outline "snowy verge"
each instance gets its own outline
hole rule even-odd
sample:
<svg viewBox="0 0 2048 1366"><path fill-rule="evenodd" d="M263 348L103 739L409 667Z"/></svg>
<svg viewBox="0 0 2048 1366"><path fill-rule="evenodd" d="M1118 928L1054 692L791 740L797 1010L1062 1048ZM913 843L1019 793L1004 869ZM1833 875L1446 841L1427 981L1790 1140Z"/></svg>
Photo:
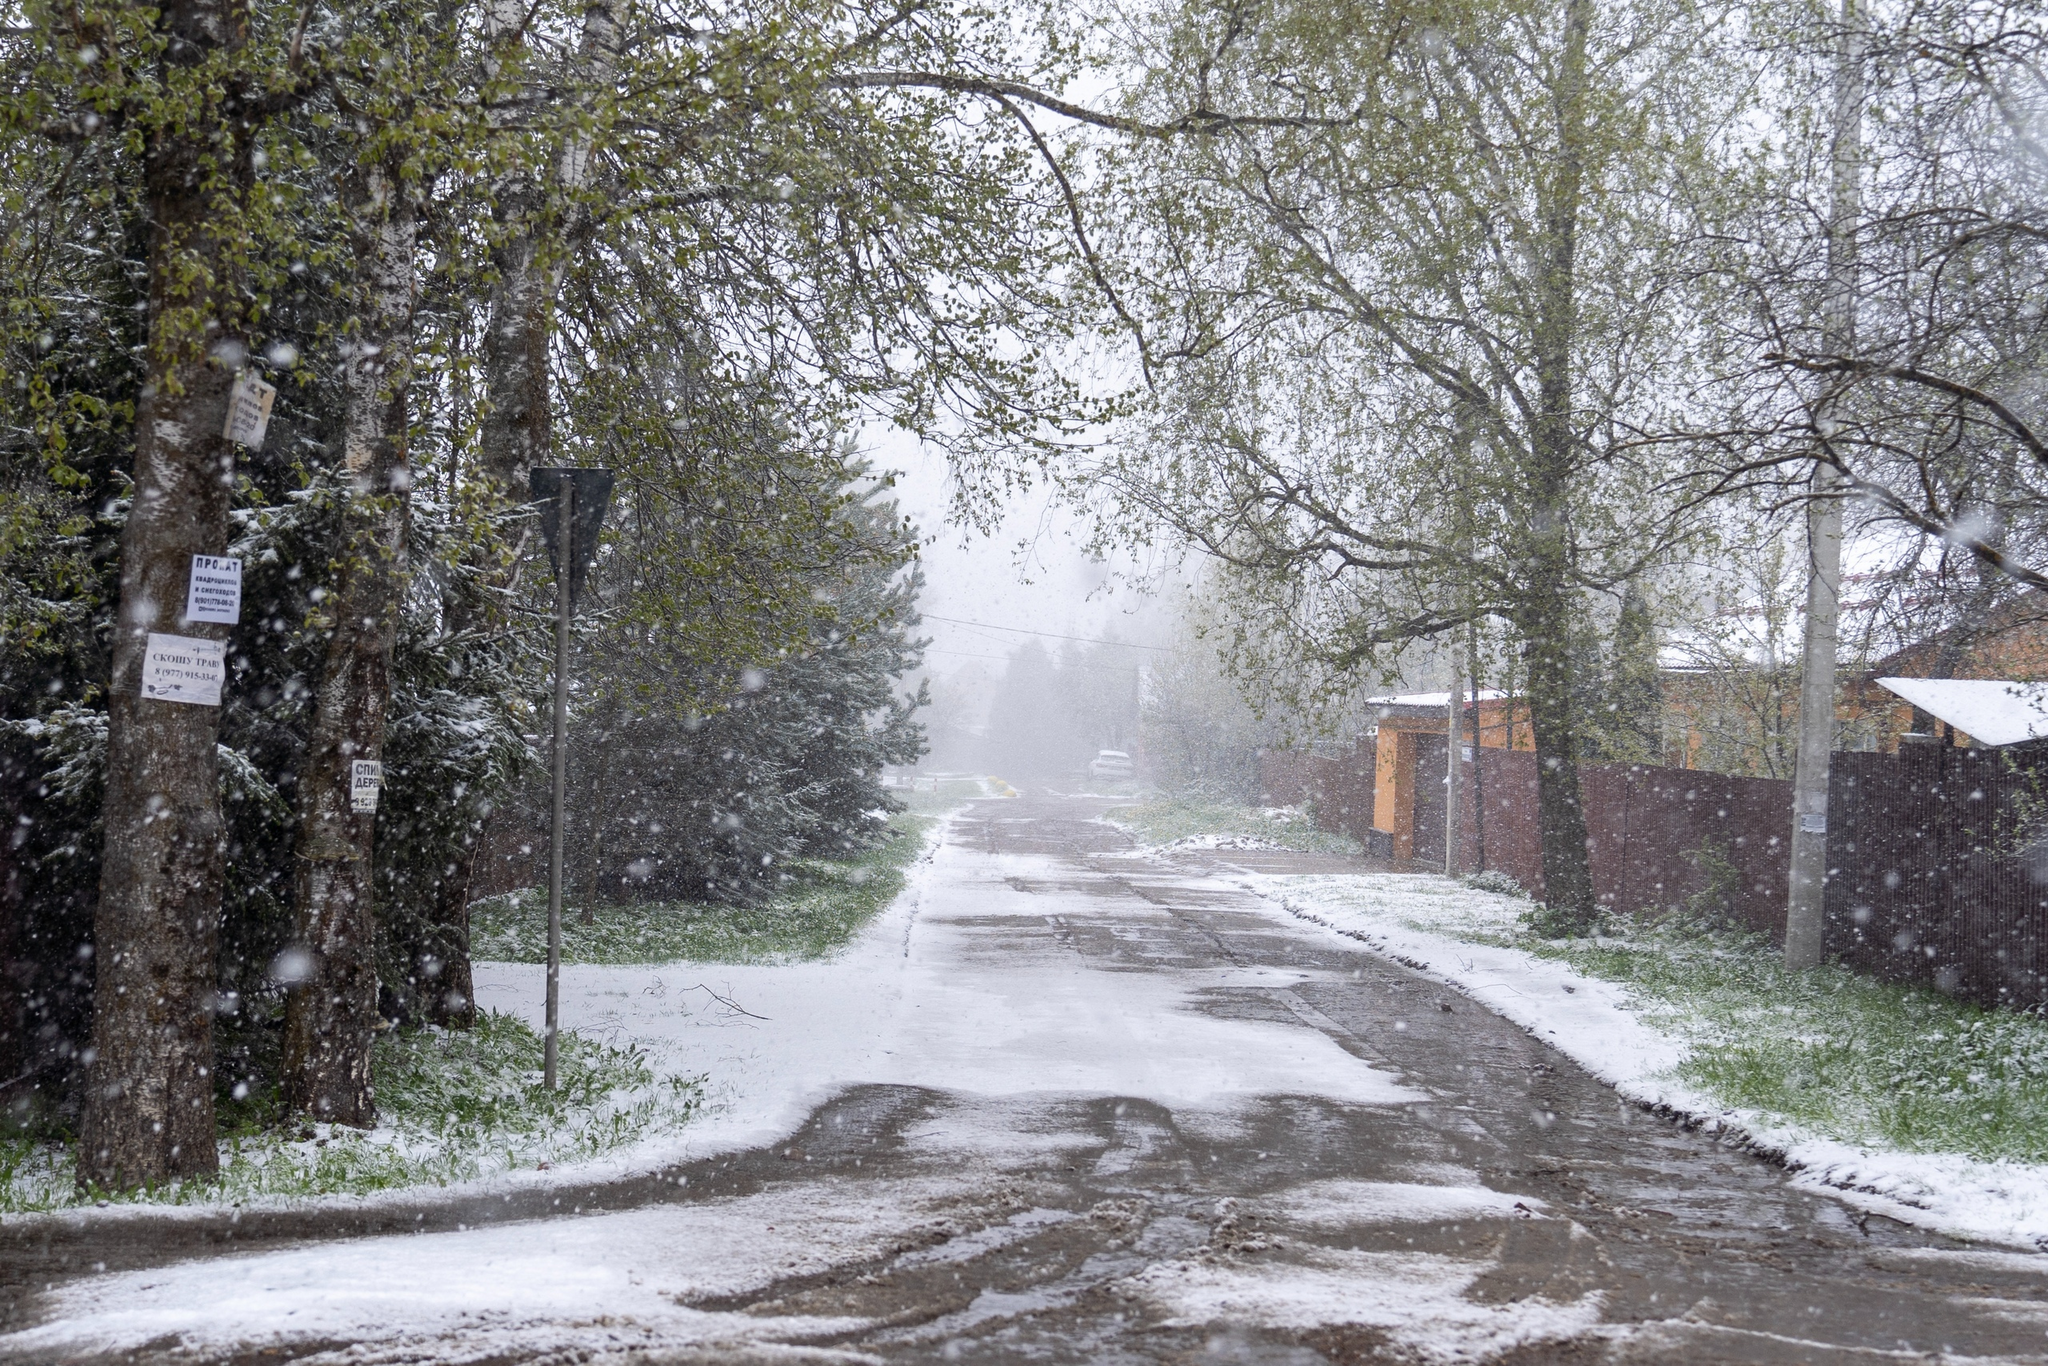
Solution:
<svg viewBox="0 0 2048 1366"><path fill-rule="evenodd" d="M625 1058L637 1075L605 1095L600 1076L585 1079L591 1094L540 1131L510 1136L492 1131L485 1146L451 1146L444 1131L421 1132L386 1120L367 1132L322 1124L257 1137L220 1139L222 1179L178 1183L149 1197L64 1204L73 1193L69 1150L38 1148L0 1174L22 1196L49 1195L49 1208L0 1212L0 1224L208 1220L274 1210L427 1208L515 1192L642 1176L675 1164L771 1143L793 1131L859 1067L857 1041L870 1037L877 1009L848 990L832 990L848 958L899 955L948 820L930 821L897 895L840 952L797 964L737 965L681 961L628 967L565 964L562 976L562 1027L568 1036L564 1067L573 1073L585 1052L604 1062ZM837 1010L840 1046L821 1048L792 1066L786 1048L760 1049L754 1015L769 998L786 1020L803 1014L794 1003L822 991ZM478 961L473 984L479 1006L541 1028L545 998L543 965ZM394 1173L411 1168L430 1173L422 1180L373 1179L376 1190L292 1190L294 1176L342 1181L378 1164Z"/></svg>
<svg viewBox="0 0 2048 1366"><path fill-rule="evenodd" d="M1248 807L1189 798L1156 795L1133 799L1104 813L1102 822L1122 831L1153 852L1181 850L1263 850L1358 855L1362 847L1349 836L1319 830L1303 807Z"/></svg>
<svg viewBox="0 0 2048 1366"><path fill-rule="evenodd" d="M1299 919L1327 927L1463 993L1558 1049L1629 1100L1785 1165L1798 1185L1825 1192L1872 1213L1953 1236L2048 1252L2048 1167L1944 1153L1909 1152L1848 1143L1752 1110L1727 1106L1675 1076L1694 1044L1645 1018L1644 1004L1628 988L1585 975L1569 964L1509 946L1528 903L1428 875L1370 874L1291 876L1238 872L1239 885Z"/></svg>

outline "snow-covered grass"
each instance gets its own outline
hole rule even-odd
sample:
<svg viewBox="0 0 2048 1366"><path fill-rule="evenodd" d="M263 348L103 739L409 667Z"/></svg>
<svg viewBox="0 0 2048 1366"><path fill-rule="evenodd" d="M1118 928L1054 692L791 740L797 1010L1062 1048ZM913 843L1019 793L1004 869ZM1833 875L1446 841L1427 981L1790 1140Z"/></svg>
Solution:
<svg viewBox="0 0 2048 1366"><path fill-rule="evenodd" d="M1557 940L1536 933L1530 902L1426 875L1256 876L1247 883L1297 914L1355 936L1466 991L1558 1047L1635 1100L1668 1108L1717 1130L1731 1129L1815 1182L1868 1197L1886 1213L1954 1233L2048 1247L2048 1019L2036 1015L1982 1010L1926 990L1883 984L1835 967L1793 973L1764 940L1701 924L1612 919L1599 937Z"/></svg>
<svg viewBox="0 0 2048 1366"><path fill-rule="evenodd" d="M683 902L587 905L572 897L562 917L564 962L621 965L678 961L749 963L815 959L836 950L896 896L903 886L904 869L924 846L933 818L907 813L893 819L894 834L885 844L847 860L809 860L796 866L792 884L755 907ZM472 910L472 954L478 961L545 962L547 901L544 889L533 888L477 901Z"/></svg>
<svg viewBox="0 0 2048 1366"><path fill-rule="evenodd" d="M282 1122L273 1096L258 1093L223 1108L219 1175L216 1179L183 1181L122 1195L80 1192L73 1183L73 1153L68 1143L0 1138L0 1212L23 1213L107 1202L149 1205L230 1205L285 1202L312 1196L363 1195L404 1187L441 1187L509 1170L587 1160L680 1129L701 1104L704 1079L659 1074L656 1062L638 1046L615 1046L575 1032L563 1033L557 1091L541 1086L542 1045L539 1033L513 1015L485 1011L471 1031L393 1030L377 1040L374 1063L380 1124L368 1133L334 1125Z"/></svg>
<svg viewBox="0 0 2048 1366"><path fill-rule="evenodd" d="M1980 1159L2048 1163L2048 1022L2038 1015L1984 1010L1928 990L1883 984L1834 966L1811 972L1789 972L1775 949L1760 939L1693 925L1640 926L1624 923L1596 941L1522 941L1531 952L1567 962L1585 974L1630 986L1646 1004L1650 1022L1678 1032L1694 1046L1677 1075L1723 1103L1756 1111L1776 1123L1798 1125L1847 1142L1881 1145L1911 1152L1953 1152Z"/></svg>
<svg viewBox="0 0 2048 1366"><path fill-rule="evenodd" d="M268 1083L222 1104L220 1175L107 1198L112 1204L214 1206L445 1187L513 1171L561 1166L667 1147L703 1108L706 1077L675 1069L668 1040L620 1033L614 1019L566 1020L557 1091L541 1087L541 1040L532 1020L517 1012L486 1011L472 1031L393 1030L378 1038L373 1063L380 1123L370 1132L293 1121L281 1113ZM840 949L900 893L906 866L928 847L931 818L903 814L894 839L851 860L808 862L791 888L761 907L671 906L600 907L592 925L565 916L565 958L569 963L663 964L678 960L725 963L777 963L817 959ZM96 1203L96 1195L73 1186L74 1154L63 1140L0 1133L0 1214L58 1210ZM479 980L490 979L497 963L542 962L545 944L545 896L528 894L478 903L473 926ZM276 1040L266 1032L251 1040L258 1053L274 1053ZM252 1065L252 1080L273 1074L275 1065Z"/></svg>
<svg viewBox="0 0 2048 1366"><path fill-rule="evenodd" d="M1161 846L1195 840L1212 847L1228 847L1233 842L1249 842L1274 848L1355 855L1361 852L1361 845L1349 836L1316 830L1309 815L1300 807L1258 808L1191 797L1170 797L1111 809L1103 819L1128 831L1143 844Z"/></svg>

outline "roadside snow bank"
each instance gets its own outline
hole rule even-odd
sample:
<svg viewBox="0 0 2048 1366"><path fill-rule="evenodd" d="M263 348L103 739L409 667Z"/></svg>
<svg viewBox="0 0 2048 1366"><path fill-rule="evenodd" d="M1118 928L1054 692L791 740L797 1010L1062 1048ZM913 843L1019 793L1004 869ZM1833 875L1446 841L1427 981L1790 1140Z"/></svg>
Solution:
<svg viewBox="0 0 2048 1366"><path fill-rule="evenodd" d="M1469 995L1569 1056L1632 1102L1668 1113L1785 1164L1798 1184L1831 1193L1867 1211L1946 1234L2048 1252L2048 1167L2028 1163L1980 1160L1956 1154L1908 1152L1847 1143L1752 1110L1730 1107L1676 1077L1694 1047L1664 1002L1651 1007L1627 987L1588 976L1571 965L1511 946L1526 901L1476 890L1439 876L1387 874L1290 876L1240 873L1239 884L1301 919L1331 928Z"/></svg>

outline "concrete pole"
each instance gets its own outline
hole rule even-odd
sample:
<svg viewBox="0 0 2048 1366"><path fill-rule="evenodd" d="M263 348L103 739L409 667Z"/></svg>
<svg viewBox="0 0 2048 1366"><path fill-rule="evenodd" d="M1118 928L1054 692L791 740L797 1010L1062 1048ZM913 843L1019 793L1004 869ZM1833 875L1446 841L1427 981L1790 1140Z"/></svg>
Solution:
<svg viewBox="0 0 2048 1366"><path fill-rule="evenodd" d="M1464 684L1457 653L1454 647L1450 655L1450 684L1447 701L1447 764L1445 814L1445 854L1447 875L1454 878L1461 874L1461 763L1462 715L1464 703Z"/></svg>
<svg viewBox="0 0 2048 1366"><path fill-rule="evenodd" d="M564 822L567 757L568 667L572 612L571 586L574 562L575 490L572 476L565 473L560 480L557 511L556 651L552 757L553 764L552 811L549 876L544 1054L544 1087L550 1090L556 1089L559 1027L559 987L564 874Z"/></svg>
<svg viewBox="0 0 2048 1366"><path fill-rule="evenodd" d="M1794 778L1791 862L1785 944L1786 965L1800 969L1820 966L1824 956L1828 794L1834 711L1842 524L1839 476L1829 464L1816 461L1808 507L1809 580L1804 634L1798 746ZM1829 235L1829 279L1822 318L1829 350L1843 356L1854 349L1856 322L1856 222L1859 215L1864 43L1858 0L1842 0L1836 71ZM1828 400L1817 417L1818 434L1824 441L1834 435L1833 401Z"/></svg>
<svg viewBox="0 0 2048 1366"><path fill-rule="evenodd" d="M1483 771L1483 720L1480 697L1481 688L1477 668L1479 656L1477 629L1475 623L1468 623L1467 642L1467 659L1471 697L1471 741L1474 754L1473 765L1473 781L1475 821L1475 843L1474 856L1475 872L1485 872L1487 867L1485 832L1485 805Z"/></svg>

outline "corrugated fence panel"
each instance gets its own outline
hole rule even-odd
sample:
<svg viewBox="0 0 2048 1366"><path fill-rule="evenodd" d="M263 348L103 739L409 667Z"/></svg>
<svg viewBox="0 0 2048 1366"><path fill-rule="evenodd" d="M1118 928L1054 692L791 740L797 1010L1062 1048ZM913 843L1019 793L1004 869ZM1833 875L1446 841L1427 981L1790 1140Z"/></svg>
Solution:
<svg viewBox="0 0 2048 1366"><path fill-rule="evenodd" d="M1350 835L1371 848L1375 793L1376 741L1370 736L1355 741L1351 755L1341 759L1318 760L1311 789L1317 827Z"/></svg>
<svg viewBox="0 0 2048 1366"><path fill-rule="evenodd" d="M1581 764L1580 772L1595 892L1602 904L1621 911L1701 909L1761 932L1781 935L1789 852L1784 838L1790 822L1790 783L1643 765ZM1526 751L1483 750L1480 783L1484 790L1486 867L1504 872L1540 898L1543 889L1535 754ZM1467 866L1477 867L1476 824L1468 812L1465 825Z"/></svg>
<svg viewBox="0 0 2048 1366"><path fill-rule="evenodd" d="M1897 755L1845 753L1833 756L1830 795L1828 950L1856 969L1890 981L1927 984L1984 1005L2048 1006L2048 964L2043 961L2044 922L2048 922L2048 847L2037 842L2048 807L2048 756L2016 752L1913 745Z"/></svg>
<svg viewBox="0 0 2048 1366"><path fill-rule="evenodd" d="M2048 753L1923 746L1899 754L1835 753L1831 763L1827 952L1856 969L1890 981L1926 984L1986 1005L2048 1008ZM1587 764L1581 770L1596 895L1619 912L1703 911L1782 941L1789 866L1790 782L1659 767ZM1506 873L1540 898L1543 890L1535 756L1528 752L1483 749L1461 813L1466 867L1477 868L1482 837L1486 867ZM1324 825L1366 838L1372 815L1372 753L1369 743L1346 760L1315 759L1308 781Z"/></svg>
<svg viewBox="0 0 2048 1366"><path fill-rule="evenodd" d="M1544 894L1537 810L1538 770L1535 755L1529 751L1483 748L1478 751L1477 780L1473 787L1473 797L1483 797L1483 816L1478 820L1469 819L1465 826L1467 858L1476 867L1480 844L1483 840L1486 868L1505 873L1538 898Z"/></svg>
<svg viewBox="0 0 2048 1366"><path fill-rule="evenodd" d="M1701 911L1781 939L1789 874L1790 782L1644 765L1593 765L1587 787L1589 833L1594 845L1596 891L1605 905L1625 912Z"/></svg>
<svg viewBox="0 0 2048 1366"><path fill-rule="evenodd" d="M1439 870L1443 869L1446 857L1448 740L1442 735L1420 734L1414 740L1414 815L1411 858Z"/></svg>
<svg viewBox="0 0 2048 1366"><path fill-rule="evenodd" d="M1259 776L1262 800L1268 806L1295 806L1309 800L1312 788L1312 769L1318 761L1311 755L1298 751L1267 749L1259 753Z"/></svg>
<svg viewBox="0 0 2048 1366"><path fill-rule="evenodd" d="M1318 829L1351 835L1369 846L1373 819L1376 742L1369 736L1356 741L1350 754L1340 759L1289 751L1265 751L1260 758L1260 780L1264 800L1272 806L1310 804Z"/></svg>

